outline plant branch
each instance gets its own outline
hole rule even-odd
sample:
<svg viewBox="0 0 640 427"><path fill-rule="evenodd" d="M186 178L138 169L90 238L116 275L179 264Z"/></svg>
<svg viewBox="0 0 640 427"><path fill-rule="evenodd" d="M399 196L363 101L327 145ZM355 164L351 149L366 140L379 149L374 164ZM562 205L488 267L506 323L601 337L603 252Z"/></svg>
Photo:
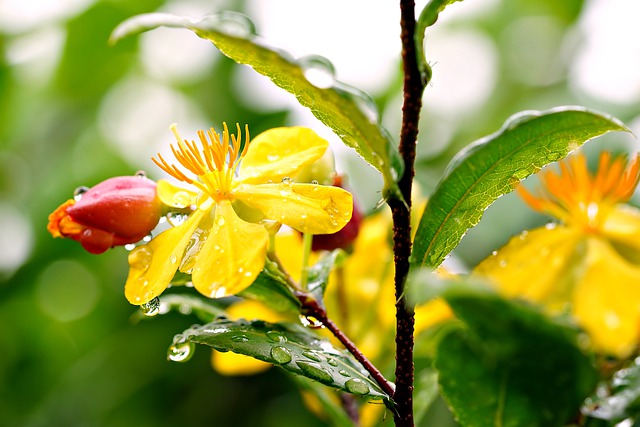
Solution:
<svg viewBox="0 0 640 427"><path fill-rule="evenodd" d="M326 310L318 304L316 300L312 298L305 298L306 294L302 294L298 296L306 315L312 316L324 325L362 365L369 373L378 384L384 392L391 396L393 395L395 390L394 385L387 380L382 374L340 329L327 315Z"/></svg>
<svg viewBox="0 0 640 427"><path fill-rule="evenodd" d="M401 37L404 80L403 91L402 124L400 135L399 151L404 161L405 169L398 183L404 201L397 198L389 198L388 203L392 212L394 227L394 246L396 313L396 391L393 396L396 406L394 416L395 426L410 427L414 426L413 411L414 365L413 361L414 333L414 308L407 303L404 294L405 285L409 270L409 259L411 252L411 226L410 222L412 181L414 176L414 167L420 112L422 105L422 96L425 85L418 63L415 39L414 35L416 26L415 11L415 4L413 0L400 0L401 18Z"/></svg>

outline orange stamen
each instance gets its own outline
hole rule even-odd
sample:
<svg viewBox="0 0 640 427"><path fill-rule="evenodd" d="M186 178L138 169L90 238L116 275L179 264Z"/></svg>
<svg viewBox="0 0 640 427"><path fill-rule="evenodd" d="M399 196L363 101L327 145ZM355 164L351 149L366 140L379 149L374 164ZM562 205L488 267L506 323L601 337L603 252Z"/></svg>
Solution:
<svg viewBox="0 0 640 427"><path fill-rule="evenodd" d="M640 180L640 156L636 153L628 162L622 155L613 159L609 152L604 152L600 155L598 170L594 175L588 171L584 155L578 154L559 164L560 169L558 173L549 170L541 172L539 176L543 187L536 195L522 186L518 187L517 191L523 199L532 209L553 215L563 222L580 225L588 232L597 232L605 216L615 204L626 202L633 194Z"/></svg>

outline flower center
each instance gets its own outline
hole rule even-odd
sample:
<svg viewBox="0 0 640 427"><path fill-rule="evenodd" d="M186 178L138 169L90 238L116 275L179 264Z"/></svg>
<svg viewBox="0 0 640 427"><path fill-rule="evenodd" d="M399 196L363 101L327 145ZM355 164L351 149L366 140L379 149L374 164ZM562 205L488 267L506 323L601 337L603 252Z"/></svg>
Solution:
<svg viewBox="0 0 640 427"><path fill-rule="evenodd" d="M537 211L551 214L568 225L580 226L585 231L591 233L597 233L610 210L617 204L629 200L638 184L640 177L640 159L638 154L634 155L629 162L623 155L615 158L608 152L603 152L600 157L598 169L595 174L590 173L587 168L586 158L580 154L571 157L560 163L560 170L557 174L550 170L544 171L539 174L543 187L535 196L522 186L518 187L518 192L527 204Z"/></svg>
<svg viewBox="0 0 640 427"><path fill-rule="evenodd" d="M246 153L250 140L248 126L245 126L245 143L242 145L242 136L239 124L237 124L237 136L229 133L226 123L223 123L223 131L221 136L212 128L206 132L201 130L197 132L201 146L199 148L195 141L189 141L181 137L177 131L177 127L174 123L170 128L176 138L177 144L171 144L171 149L177 162L197 177L197 181L184 174L176 165L168 163L158 152L157 158L151 158L159 167L172 176L181 181L193 185L216 202L226 199L230 199L236 172L242 158Z"/></svg>

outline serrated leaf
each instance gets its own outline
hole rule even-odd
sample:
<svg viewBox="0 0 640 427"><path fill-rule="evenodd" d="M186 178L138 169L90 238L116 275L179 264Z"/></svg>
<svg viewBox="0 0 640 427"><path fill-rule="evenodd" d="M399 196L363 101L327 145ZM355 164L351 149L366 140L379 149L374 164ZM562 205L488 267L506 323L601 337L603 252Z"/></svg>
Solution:
<svg viewBox="0 0 640 427"><path fill-rule="evenodd" d="M259 320L249 321L242 319L234 322L226 319L218 319L210 323L190 328L178 336L174 346L178 346L189 342L207 345L219 351L230 351L248 356L277 365L290 372L306 377L323 384L350 393L375 399L391 400L388 396L367 373L362 366L348 353L337 349L329 342L299 325L284 323L273 324Z"/></svg>
<svg viewBox="0 0 640 427"><path fill-rule="evenodd" d="M613 426L627 419L633 420L637 424L640 420L640 360L636 359L631 366L626 367L616 372L610 381L604 383L598 388L598 392L588 400L586 405L582 408L582 413L591 418L607 421L606 425Z"/></svg>
<svg viewBox="0 0 640 427"><path fill-rule="evenodd" d="M577 329L549 318L530 306L503 299L491 291L459 288L442 294L457 316L467 327L453 330L443 337L438 346L435 362L443 395L462 425L479 427L512 426L548 427L561 426L575 416L582 402L593 390L597 381L597 374L591 360L577 346Z"/></svg>
<svg viewBox="0 0 640 427"><path fill-rule="evenodd" d="M525 178L549 163L559 160L590 139L612 131L629 131L626 127L616 119L579 107L565 107L542 112L530 111L511 117L499 131L471 144L456 155L449 165L426 206L416 233L412 255L412 267L437 267L455 247L467 230L478 223L485 209L501 196L511 191Z"/></svg>
<svg viewBox="0 0 640 427"><path fill-rule="evenodd" d="M308 107L316 117L335 132L345 144L352 148L383 175L385 183L385 191L399 194L396 181L402 172L402 161L388 132L379 124L375 107L368 95L333 78L331 65L326 59L316 56L296 60L284 51L270 47L256 35L252 23L243 15L232 12L223 12L198 19L194 19L161 13L138 15L123 22L112 32L111 41L114 42L126 36L150 30L162 26L189 29L202 38L209 40L224 54L238 63L250 66L257 72L268 77L273 83L296 96L301 105ZM315 82L308 71L314 71L321 75L321 83Z"/></svg>

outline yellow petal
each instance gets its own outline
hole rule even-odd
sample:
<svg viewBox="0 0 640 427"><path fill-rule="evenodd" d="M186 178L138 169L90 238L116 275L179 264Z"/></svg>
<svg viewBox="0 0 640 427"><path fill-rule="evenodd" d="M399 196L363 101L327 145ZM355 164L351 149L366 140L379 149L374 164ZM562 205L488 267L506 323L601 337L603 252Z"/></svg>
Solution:
<svg viewBox="0 0 640 427"><path fill-rule="evenodd" d="M640 211L633 207L625 205L619 205L612 209L609 213L601 228L601 232L606 238L615 242L620 243L628 247L635 252L640 251Z"/></svg>
<svg viewBox="0 0 640 427"><path fill-rule="evenodd" d="M628 357L640 339L640 268L629 263L619 256L615 250L604 241L597 239L589 239L587 257L584 275L575 290L573 312L579 323L588 333L595 347L609 354L621 357Z"/></svg>
<svg viewBox="0 0 640 427"><path fill-rule="evenodd" d="M198 193L192 191L175 185L169 181L161 179L157 183L157 194L161 201L166 205L177 208L184 208L196 204Z"/></svg>
<svg viewBox="0 0 640 427"><path fill-rule="evenodd" d="M217 205L212 227L204 244L197 257L192 274L192 280L195 288L204 295L214 298L236 294L251 285L264 266L269 237L265 228L261 225L249 223L240 219L233 209L230 202L226 200Z"/></svg>
<svg viewBox="0 0 640 427"><path fill-rule="evenodd" d="M148 244L135 248L129 255L130 270L125 286L125 295L129 302L136 305L144 304L162 293L167 287L181 263L184 253L193 233L197 227L205 212L197 209L182 225L168 229L151 240Z"/></svg>
<svg viewBox="0 0 640 427"><path fill-rule="evenodd" d="M214 350L211 357L211 364L216 371L222 375L231 376L248 376L257 374L265 371L271 367L271 364L248 356L231 352L222 353Z"/></svg>
<svg viewBox="0 0 640 427"><path fill-rule="evenodd" d="M279 184L241 185L232 191L235 197L250 206L261 211L267 218L287 225L301 232L315 234L325 234L337 232L347 224L351 217L353 206L352 196L346 190L336 187L311 184L281 183Z"/></svg>
<svg viewBox="0 0 640 427"><path fill-rule="evenodd" d="M301 169L322 157L329 145L327 141L317 135L313 130L302 127L286 127L270 129L264 132L251 141L247 152L243 159L239 174L239 181L252 184L281 181L285 177L292 177Z"/></svg>
<svg viewBox="0 0 640 427"><path fill-rule="evenodd" d="M512 238L504 247L484 260L475 268L474 273L488 278L497 285L500 291L507 296L541 302L553 310L560 309L570 299L571 289L570 279L574 268L574 256L583 238L579 230L561 226L557 226L553 228L542 227Z"/></svg>

